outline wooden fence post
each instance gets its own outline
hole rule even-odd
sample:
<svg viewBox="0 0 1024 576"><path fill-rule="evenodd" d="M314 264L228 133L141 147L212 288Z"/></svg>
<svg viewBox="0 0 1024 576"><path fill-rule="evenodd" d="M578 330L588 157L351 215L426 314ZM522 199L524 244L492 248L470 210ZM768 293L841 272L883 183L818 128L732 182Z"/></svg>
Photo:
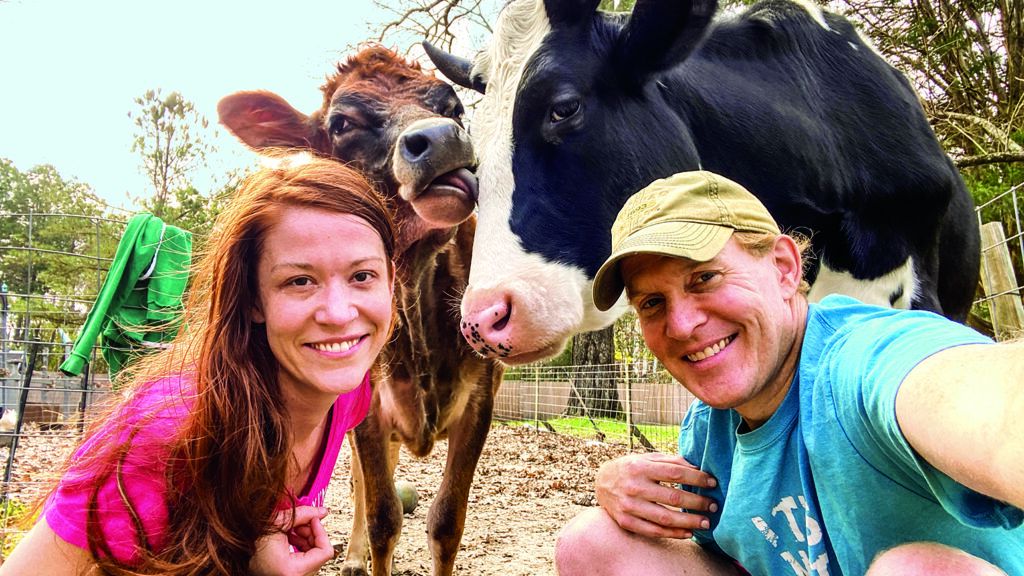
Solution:
<svg viewBox="0 0 1024 576"><path fill-rule="evenodd" d="M982 225L982 278L983 286L990 303L990 314L996 339L1000 341L1007 340L1024 335L1024 306L1021 299L1020 288L1014 277L1014 273L1001 222L990 222Z"/></svg>

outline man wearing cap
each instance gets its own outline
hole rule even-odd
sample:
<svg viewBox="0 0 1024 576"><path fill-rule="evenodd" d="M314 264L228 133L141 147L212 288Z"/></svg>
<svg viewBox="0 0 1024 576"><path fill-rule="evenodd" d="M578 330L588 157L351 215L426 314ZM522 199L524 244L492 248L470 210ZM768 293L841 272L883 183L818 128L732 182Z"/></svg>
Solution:
<svg viewBox="0 0 1024 576"><path fill-rule="evenodd" d="M808 304L798 243L780 230L763 205L740 185L708 172L686 172L653 183L628 200L612 228L612 253L594 279L594 298L598 308L609 309L624 291L638 315L646 344L679 382L697 397L682 422L678 456L655 454L631 455L608 462L597 472L596 489L599 507L584 512L562 530L555 554L561 576L616 574L738 574L741 568L754 575L1024 574L1024 433L1018 421L1024 417L1024 342L996 344L968 328L931 313L874 307L837 294Z"/></svg>

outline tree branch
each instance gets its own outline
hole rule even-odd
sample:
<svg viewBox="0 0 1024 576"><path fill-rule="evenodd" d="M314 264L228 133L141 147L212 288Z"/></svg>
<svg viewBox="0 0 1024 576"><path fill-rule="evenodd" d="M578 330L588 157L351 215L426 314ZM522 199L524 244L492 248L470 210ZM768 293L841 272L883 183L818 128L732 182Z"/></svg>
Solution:
<svg viewBox="0 0 1024 576"><path fill-rule="evenodd" d="M958 159L954 159L954 164L959 168L1001 163L1017 163L1024 162L1024 152L1002 152L998 153L987 154L963 157Z"/></svg>

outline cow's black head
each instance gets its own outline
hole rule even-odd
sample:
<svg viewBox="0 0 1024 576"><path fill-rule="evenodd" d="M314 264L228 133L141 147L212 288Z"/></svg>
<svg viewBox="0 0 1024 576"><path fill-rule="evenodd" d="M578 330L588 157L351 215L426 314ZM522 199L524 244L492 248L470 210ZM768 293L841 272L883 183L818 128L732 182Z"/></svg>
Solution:
<svg viewBox="0 0 1024 576"><path fill-rule="evenodd" d="M472 64L430 49L435 64L457 84L486 91L471 125L479 162L480 216L470 281L462 306L466 336L480 351L521 362L557 352L572 334L609 323L616 313L602 314L593 307L589 283L610 250L609 230L617 212L628 196L653 180L700 164L690 133L676 109L665 99L661 73L683 61L701 41L716 5L713 0L690 4L676 0L640 0L629 19L596 12L597 0L516 0L506 6L499 18L492 43Z"/></svg>

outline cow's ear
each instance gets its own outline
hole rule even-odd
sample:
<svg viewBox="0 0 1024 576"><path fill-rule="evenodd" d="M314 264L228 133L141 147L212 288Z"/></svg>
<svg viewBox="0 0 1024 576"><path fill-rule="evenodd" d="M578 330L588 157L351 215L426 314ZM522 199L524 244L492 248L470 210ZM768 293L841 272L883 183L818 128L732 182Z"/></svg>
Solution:
<svg viewBox="0 0 1024 576"><path fill-rule="evenodd" d="M275 147L290 147L315 148L318 133L309 117L296 110L278 95L265 91L244 91L232 94L221 99L217 108L220 121L225 127L248 146L256 150Z"/></svg>
<svg viewBox="0 0 1024 576"><path fill-rule="evenodd" d="M621 74L630 75L641 81L681 62L699 45L717 8L717 0L637 0L631 16L621 32L614 53L614 63Z"/></svg>
<svg viewBox="0 0 1024 576"><path fill-rule="evenodd" d="M421 44L430 60L441 73L452 82L459 86L477 91L482 94L486 92L486 84L480 76L473 76L472 71L473 64L470 60L455 56L433 45L424 40Z"/></svg>
<svg viewBox="0 0 1024 576"><path fill-rule="evenodd" d="M596 11L601 0L544 0L545 11L552 26L570 26L579 22L590 19Z"/></svg>

